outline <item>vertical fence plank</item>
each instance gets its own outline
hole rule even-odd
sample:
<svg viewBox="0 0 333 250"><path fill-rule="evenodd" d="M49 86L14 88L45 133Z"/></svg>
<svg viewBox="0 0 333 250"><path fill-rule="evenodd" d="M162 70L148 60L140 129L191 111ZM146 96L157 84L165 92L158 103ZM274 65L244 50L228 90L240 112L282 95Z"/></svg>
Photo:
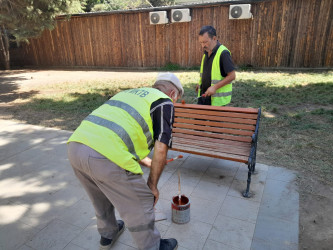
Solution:
<svg viewBox="0 0 333 250"><path fill-rule="evenodd" d="M331 0L271 0L251 3L253 19L237 20L229 20L229 3L213 3L205 5L194 5L189 7L192 18L191 22L154 25L149 24L149 9L143 10L94 14L75 15L68 21L60 17L57 21L57 27L52 31L44 31L40 38L30 39L30 43L11 50L15 59L11 64L31 66L65 66L110 67L161 67L170 62L184 67L199 66L203 54L198 41L198 32L203 25L212 25L216 28L220 42L231 51L233 59L238 66L245 65L252 65L258 67L333 67L332 41L333 37L333 23L332 19L333 11ZM164 7L171 20L171 8Z"/></svg>

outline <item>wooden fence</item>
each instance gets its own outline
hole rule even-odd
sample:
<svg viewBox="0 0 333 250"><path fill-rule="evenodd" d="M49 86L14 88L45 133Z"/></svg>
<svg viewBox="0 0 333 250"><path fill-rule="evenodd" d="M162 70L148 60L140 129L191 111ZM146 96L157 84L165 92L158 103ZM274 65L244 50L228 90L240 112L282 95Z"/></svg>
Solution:
<svg viewBox="0 0 333 250"><path fill-rule="evenodd" d="M231 50L233 61L239 66L250 65L257 67L308 67L315 68L332 67L333 42L333 11L332 0L271 0L252 3L251 11L254 19L229 20L229 3L216 3L200 5L185 6L191 10L192 22L180 23L172 23L160 25L149 25L149 9L131 11L84 14L72 16L70 20L58 17L56 29L49 31L45 31L39 39L30 39L30 44L12 50L12 64L17 66L58 67L74 67L78 66L95 67L159 67L164 66L168 63L177 64L184 67L199 66L202 55L202 50L198 41L198 32L203 25L212 25L217 29L219 41ZM167 10L169 16L173 7L152 10Z"/></svg>

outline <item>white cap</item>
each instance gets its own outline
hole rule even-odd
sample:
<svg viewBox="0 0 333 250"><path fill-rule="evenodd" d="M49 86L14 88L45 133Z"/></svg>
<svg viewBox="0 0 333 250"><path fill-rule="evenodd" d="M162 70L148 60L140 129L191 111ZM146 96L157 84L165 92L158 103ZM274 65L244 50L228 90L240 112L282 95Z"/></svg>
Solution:
<svg viewBox="0 0 333 250"><path fill-rule="evenodd" d="M164 73L159 73L157 77L156 82L162 80L171 82L179 91L181 96L183 96L184 92L184 90L179 79L178 78L175 74L168 72Z"/></svg>

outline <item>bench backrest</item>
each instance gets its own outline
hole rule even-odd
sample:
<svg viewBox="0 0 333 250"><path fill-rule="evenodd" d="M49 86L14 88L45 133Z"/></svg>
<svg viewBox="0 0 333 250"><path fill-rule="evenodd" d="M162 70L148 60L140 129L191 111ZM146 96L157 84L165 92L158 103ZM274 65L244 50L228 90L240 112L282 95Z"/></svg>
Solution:
<svg viewBox="0 0 333 250"><path fill-rule="evenodd" d="M178 151L213 157L241 162L248 163L251 151L251 147L258 131L258 125L257 121L260 117L260 109L248 108L224 107L209 106L205 105L187 104L175 103L175 121L173 127L173 144L172 149Z"/></svg>

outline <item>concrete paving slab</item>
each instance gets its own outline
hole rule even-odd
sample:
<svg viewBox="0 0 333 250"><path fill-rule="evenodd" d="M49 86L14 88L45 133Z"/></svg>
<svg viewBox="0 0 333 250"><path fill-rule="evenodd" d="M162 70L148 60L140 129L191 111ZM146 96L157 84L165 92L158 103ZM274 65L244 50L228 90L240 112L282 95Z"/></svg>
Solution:
<svg viewBox="0 0 333 250"><path fill-rule="evenodd" d="M269 166L262 164L258 164L257 162L255 173L251 175L251 183L263 183L266 181L267 175L268 170ZM248 169L247 165L243 164L241 164L241 165L238 169L235 179L243 181L246 181L248 177Z"/></svg>
<svg viewBox="0 0 333 250"><path fill-rule="evenodd" d="M295 183L282 181L271 179L268 178L266 182L265 189L265 191L263 197L265 200L274 199L274 200L281 199L296 200L296 202L299 198L299 195L297 191L296 192L296 187Z"/></svg>
<svg viewBox="0 0 333 250"><path fill-rule="evenodd" d="M83 250L85 249L78 246L73 244L74 243L70 243L63 249L66 250Z"/></svg>
<svg viewBox="0 0 333 250"><path fill-rule="evenodd" d="M293 171L279 167L269 167L267 177L265 188L259 211L255 232L253 238L252 250L262 249L277 249L294 250L298 249L299 221L299 194L294 180L296 179L296 173Z"/></svg>
<svg viewBox="0 0 333 250"><path fill-rule="evenodd" d="M295 178L296 172L291 170L280 167L270 167L268 171L268 173L267 178L270 179L283 181L288 182L292 182Z"/></svg>
<svg viewBox="0 0 333 250"><path fill-rule="evenodd" d="M181 246L187 249L202 249L208 237L209 233L212 229L212 225L210 224L204 223L193 219L192 218L191 223L183 224L171 224L166 234L165 233L165 238L176 238L178 241L179 246Z"/></svg>
<svg viewBox="0 0 333 250"><path fill-rule="evenodd" d="M228 192L228 195L244 199L246 199L248 198L244 198L242 194L246 189L246 181L242 181L237 179L234 179ZM265 186L265 183L263 182L253 183L251 182L250 188L251 200L258 202L262 202L261 201Z"/></svg>
<svg viewBox="0 0 333 250"><path fill-rule="evenodd" d="M191 196L205 200L217 201L221 201L222 202L225 198L227 194L231 184L233 182L233 178L231 177L226 177L222 179L219 177L214 178L208 177L203 176L202 178L196 187L191 194Z"/></svg>
<svg viewBox="0 0 333 250"><path fill-rule="evenodd" d="M98 249L99 245L100 236L97 233L96 235L97 229L97 227L95 222L93 222L90 224L77 235L70 243L71 243L84 249Z"/></svg>
<svg viewBox="0 0 333 250"><path fill-rule="evenodd" d="M245 221L225 216L221 215L218 215L213 225L213 227L209 235L209 239L229 245L236 248L243 249L250 249L253 235L255 227L255 223Z"/></svg>
<svg viewBox="0 0 333 250"><path fill-rule="evenodd" d="M229 196L227 196L223 203L223 204L220 209L219 214L230 217L254 223L256 223L257 218L259 210L260 204L261 203L253 201L250 199L245 199ZM244 208L246 208L246 213L244 212Z"/></svg>
<svg viewBox="0 0 333 250"><path fill-rule="evenodd" d="M244 198L240 192L246 189L247 166L239 163L171 151L167 154L170 159L182 154L184 158L171 162L166 166L159 183L160 197L157 208L165 212L167 218L155 224L163 237L173 237L179 240L178 250L204 249L211 250L217 249L240 250L280 249L293 250L298 248L299 196L294 182L297 173L280 167L279 168L258 163L256 167L257 174L252 175L251 191L255 195L251 198ZM67 131L51 129L8 121L0 119L0 250L39 250L50 249L79 250L86 249L93 250L99 248L99 235L96 228L96 220L91 202L73 173L67 158L67 149L66 142L71 133ZM191 218L187 224L176 224L172 222L171 207L171 198L178 194L178 169L181 174L182 193L189 197L191 202L190 212ZM112 249L131 250L137 248L128 230L124 231ZM148 177L149 169L144 169L144 178Z"/></svg>
<svg viewBox="0 0 333 250"><path fill-rule="evenodd" d="M281 245L281 244L276 245L267 243L266 241L254 238L252 244L251 250L298 250L298 244Z"/></svg>
<svg viewBox="0 0 333 250"><path fill-rule="evenodd" d="M227 176L232 177L234 177L236 174L238 170L239 169L235 166L222 164L214 164L214 162L213 162L204 174L204 176L216 178L217 176L220 180L221 179Z"/></svg>
<svg viewBox="0 0 333 250"><path fill-rule="evenodd" d="M205 250L239 250L239 248L235 248L232 246L222 243L218 242L208 239L205 244L203 248Z"/></svg>
<svg viewBox="0 0 333 250"><path fill-rule="evenodd" d="M46 227L39 232L28 242L25 244L35 249L48 249L57 250L64 249L82 230L78 227L64 222L57 219L52 220Z"/></svg>
<svg viewBox="0 0 333 250"><path fill-rule="evenodd" d="M1 223L0 230L0 249L9 250L13 249L11 250L19 249L21 245L23 245L36 235L39 231L36 229L30 226L25 224L18 220L10 223L6 223L2 222L2 218L0 222ZM15 236L15 240L14 238L13 236Z"/></svg>
<svg viewBox="0 0 333 250"><path fill-rule="evenodd" d="M283 220L277 218L266 216L259 214L256 225L256 229L253 238L257 240L261 240L261 242L267 244L265 245L274 246L278 249L279 246L281 248L279 249L293 247L298 244L298 224L294 222Z"/></svg>
<svg viewBox="0 0 333 250"><path fill-rule="evenodd" d="M217 216L222 204L222 202L217 200L214 201L208 200L203 199L192 196L191 195L190 202L191 202L190 215L191 219L197 220L203 222L211 224L213 224Z"/></svg>
<svg viewBox="0 0 333 250"><path fill-rule="evenodd" d="M36 126L23 124L13 124L2 127L0 134L0 161L6 158L8 158L26 150L47 141L52 138L57 138L63 134L69 135L69 132L65 131L61 131L53 129L48 128L44 128Z"/></svg>
<svg viewBox="0 0 333 250"><path fill-rule="evenodd" d="M66 222L83 229L94 222L95 222L96 219L94 209L91 202L81 199L72 206L68 208L63 210L61 214L58 217L59 220Z"/></svg>
<svg viewBox="0 0 333 250"><path fill-rule="evenodd" d="M28 209L25 215L21 217L20 222L24 223L38 230L42 230L44 228L53 220L57 218L58 214L62 212L65 208L56 206L50 207L50 203L37 203L31 206L25 206L29 208Z"/></svg>
<svg viewBox="0 0 333 250"><path fill-rule="evenodd" d="M180 171L181 179L181 193L184 194L191 194L199 182L201 177L203 173L201 171L201 173L197 171L193 171L189 169L182 168ZM173 196L178 195L178 173L176 170L171 177L164 184L159 191L160 191L160 198L165 199L172 201L171 200Z"/></svg>
<svg viewBox="0 0 333 250"><path fill-rule="evenodd" d="M25 245L23 245L17 250L32 250L34 249Z"/></svg>
<svg viewBox="0 0 333 250"><path fill-rule="evenodd" d="M276 218L283 219L288 221L292 221L298 223L299 211L298 205L299 201L298 198L296 199L292 196L276 196L265 193L263 197L262 202L260 209L260 213L263 215L270 216ZM275 184L277 184L281 183L282 186L284 182L276 181L279 182ZM281 186L279 186L275 189L277 189L281 188Z"/></svg>
<svg viewBox="0 0 333 250"><path fill-rule="evenodd" d="M167 218L165 219L167 220L162 220L156 223L156 225L162 224L168 227L174 222L172 222L171 205L171 199L164 199L160 197L160 198L157 204L156 205L156 209L160 209L159 210L164 212Z"/></svg>
<svg viewBox="0 0 333 250"><path fill-rule="evenodd" d="M197 174L203 173L205 172L213 160L214 159L206 157L194 155L189 155L186 159L186 164L184 164L183 163L182 168L191 170L195 173L199 173Z"/></svg>

